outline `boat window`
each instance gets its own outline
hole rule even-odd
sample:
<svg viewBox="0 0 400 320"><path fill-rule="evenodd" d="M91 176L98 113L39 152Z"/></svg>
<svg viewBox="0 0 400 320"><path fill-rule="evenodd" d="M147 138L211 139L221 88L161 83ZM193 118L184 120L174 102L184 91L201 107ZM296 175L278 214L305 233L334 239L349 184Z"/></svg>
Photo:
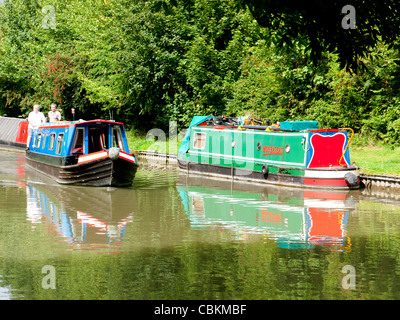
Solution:
<svg viewBox="0 0 400 320"><path fill-rule="evenodd" d="M102 150L107 149L107 147L105 138L105 134L103 133L101 133L100 136L100 141L99 139L100 145L100 146Z"/></svg>
<svg viewBox="0 0 400 320"><path fill-rule="evenodd" d="M120 150L124 150L123 142L122 138L121 129L118 127L113 127L112 130L112 147L116 147L122 149Z"/></svg>
<svg viewBox="0 0 400 320"><path fill-rule="evenodd" d="M45 149L46 138L47 136L45 132L43 135L43 140L42 149Z"/></svg>
<svg viewBox="0 0 400 320"><path fill-rule="evenodd" d="M89 127L89 153L97 152L108 148L109 143L108 139L109 135L108 130L109 130L108 126L99 126L97 127Z"/></svg>
<svg viewBox="0 0 400 320"><path fill-rule="evenodd" d="M36 140L35 148L36 146L36 148L40 148L40 146L42 139L42 134L40 133L38 133Z"/></svg>
<svg viewBox="0 0 400 320"><path fill-rule="evenodd" d="M74 136L74 140L71 151L72 154L84 154L84 128L76 128L75 134Z"/></svg>
<svg viewBox="0 0 400 320"><path fill-rule="evenodd" d="M62 146L64 135L63 133L60 133L58 136L57 140L56 153L57 154L61 154Z"/></svg>
<svg viewBox="0 0 400 320"><path fill-rule="evenodd" d="M194 137L193 148L198 149L204 149L206 141L206 133L200 133L196 132Z"/></svg>
<svg viewBox="0 0 400 320"><path fill-rule="evenodd" d="M55 137L55 133L51 133L50 137L49 146L49 150L53 150L54 149Z"/></svg>

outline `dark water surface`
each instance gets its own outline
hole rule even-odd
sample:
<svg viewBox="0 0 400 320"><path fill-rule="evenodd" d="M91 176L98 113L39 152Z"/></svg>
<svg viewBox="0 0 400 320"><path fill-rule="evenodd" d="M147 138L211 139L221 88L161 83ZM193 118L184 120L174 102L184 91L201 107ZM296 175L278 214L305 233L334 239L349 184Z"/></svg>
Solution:
<svg viewBox="0 0 400 320"><path fill-rule="evenodd" d="M181 173L173 166L142 162L132 188L104 188L60 186L47 177L26 168L24 154L0 151L0 299L400 299L400 203L395 196L384 199L372 196L360 191L336 193L262 186L190 176Z"/></svg>

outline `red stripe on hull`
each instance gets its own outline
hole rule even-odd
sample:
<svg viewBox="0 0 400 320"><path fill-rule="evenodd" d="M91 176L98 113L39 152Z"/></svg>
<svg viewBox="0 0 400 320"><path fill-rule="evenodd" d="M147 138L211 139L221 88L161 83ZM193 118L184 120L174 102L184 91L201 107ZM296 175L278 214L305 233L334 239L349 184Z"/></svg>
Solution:
<svg viewBox="0 0 400 320"><path fill-rule="evenodd" d="M78 164L81 164L95 161L106 158L109 156L107 152L105 151L101 151L97 152L91 153L87 155L83 155L79 156L78 160Z"/></svg>
<svg viewBox="0 0 400 320"><path fill-rule="evenodd" d="M120 151L119 156L121 158L127 161L129 161L136 164L135 157L132 155L122 151Z"/></svg>
<svg viewBox="0 0 400 320"><path fill-rule="evenodd" d="M305 185L316 186L348 186L347 182L343 179L319 179L306 178L304 179L304 183Z"/></svg>

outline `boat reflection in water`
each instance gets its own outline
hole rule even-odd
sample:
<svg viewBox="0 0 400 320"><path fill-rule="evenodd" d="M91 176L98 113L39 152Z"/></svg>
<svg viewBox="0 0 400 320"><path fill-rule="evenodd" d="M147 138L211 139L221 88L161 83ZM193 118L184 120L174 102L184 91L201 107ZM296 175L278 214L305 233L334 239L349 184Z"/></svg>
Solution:
<svg viewBox="0 0 400 320"><path fill-rule="evenodd" d="M128 189L112 188L98 188L76 187L71 186L65 187L30 182L26 184L27 198L27 219L32 222L32 229L35 229L38 223L49 223L55 226L55 230L60 237L72 245L72 249L80 249L80 245L84 245L88 244L93 245L120 245L123 240L124 235L127 224L132 221L136 203L135 194L131 192L127 198Z"/></svg>
<svg viewBox="0 0 400 320"><path fill-rule="evenodd" d="M358 201L358 191L341 191L331 192L269 186L256 186L249 184L227 182L206 178L182 176L180 185L178 189L183 203L193 228L213 228L223 232L231 231L238 240L247 240L262 235L264 239L272 239L276 241L279 247L288 249L311 248L317 246L325 246L332 250L349 251L351 244L347 231L347 222L350 214L356 208Z"/></svg>

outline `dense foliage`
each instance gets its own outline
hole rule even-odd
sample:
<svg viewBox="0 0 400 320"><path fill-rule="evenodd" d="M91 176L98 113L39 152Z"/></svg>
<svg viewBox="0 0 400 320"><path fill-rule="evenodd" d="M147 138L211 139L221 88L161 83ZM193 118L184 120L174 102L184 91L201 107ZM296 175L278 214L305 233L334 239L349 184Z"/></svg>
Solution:
<svg viewBox="0 0 400 320"><path fill-rule="evenodd" d="M332 0L328 1L314 0L305 0L301 1L291 0L236 0L240 7L249 8L253 16L261 26L268 28L270 41L281 47L286 46L293 49L298 42L302 42L310 54L313 61L320 59L324 50L337 51L341 67L356 69L362 68L363 64L358 58L365 57L380 41L392 47L398 47L397 41L400 34L400 2L396 0L382 0L378 2L374 0ZM197 1L195 0L181 0L185 1Z"/></svg>
<svg viewBox="0 0 400 320"><path fill-rule="evenodd" d="M262 119L269 118L273 121L292 119L311 119L319 121L321 127L351 127L369 137L375 137L396 144L400 135L400 60L397 41L390 46L377 40L370 53L360 60L368 68L355 73L343 68L343 60L338 53L321 50L318 61L300 36L285 51L270 39L277 32L270 27L261 27L248 8L238 6L236 0L195 0L188 6L182 5L159 7L166 3L155 0L59 0L55 1L17 0L5 0L0 6L0 113L12 116L26 116L33 104L40 103L46 111L51 102L57 102L65 118L71 119L70 109L75 107L78 118L113 117L124 122L130 127L145 131L156 126L167 131L169 120L177 120L180 127L187 126L192 116L215 113L239 115L250 112ZM357 25L363 25L358 16Z"/></svg>

